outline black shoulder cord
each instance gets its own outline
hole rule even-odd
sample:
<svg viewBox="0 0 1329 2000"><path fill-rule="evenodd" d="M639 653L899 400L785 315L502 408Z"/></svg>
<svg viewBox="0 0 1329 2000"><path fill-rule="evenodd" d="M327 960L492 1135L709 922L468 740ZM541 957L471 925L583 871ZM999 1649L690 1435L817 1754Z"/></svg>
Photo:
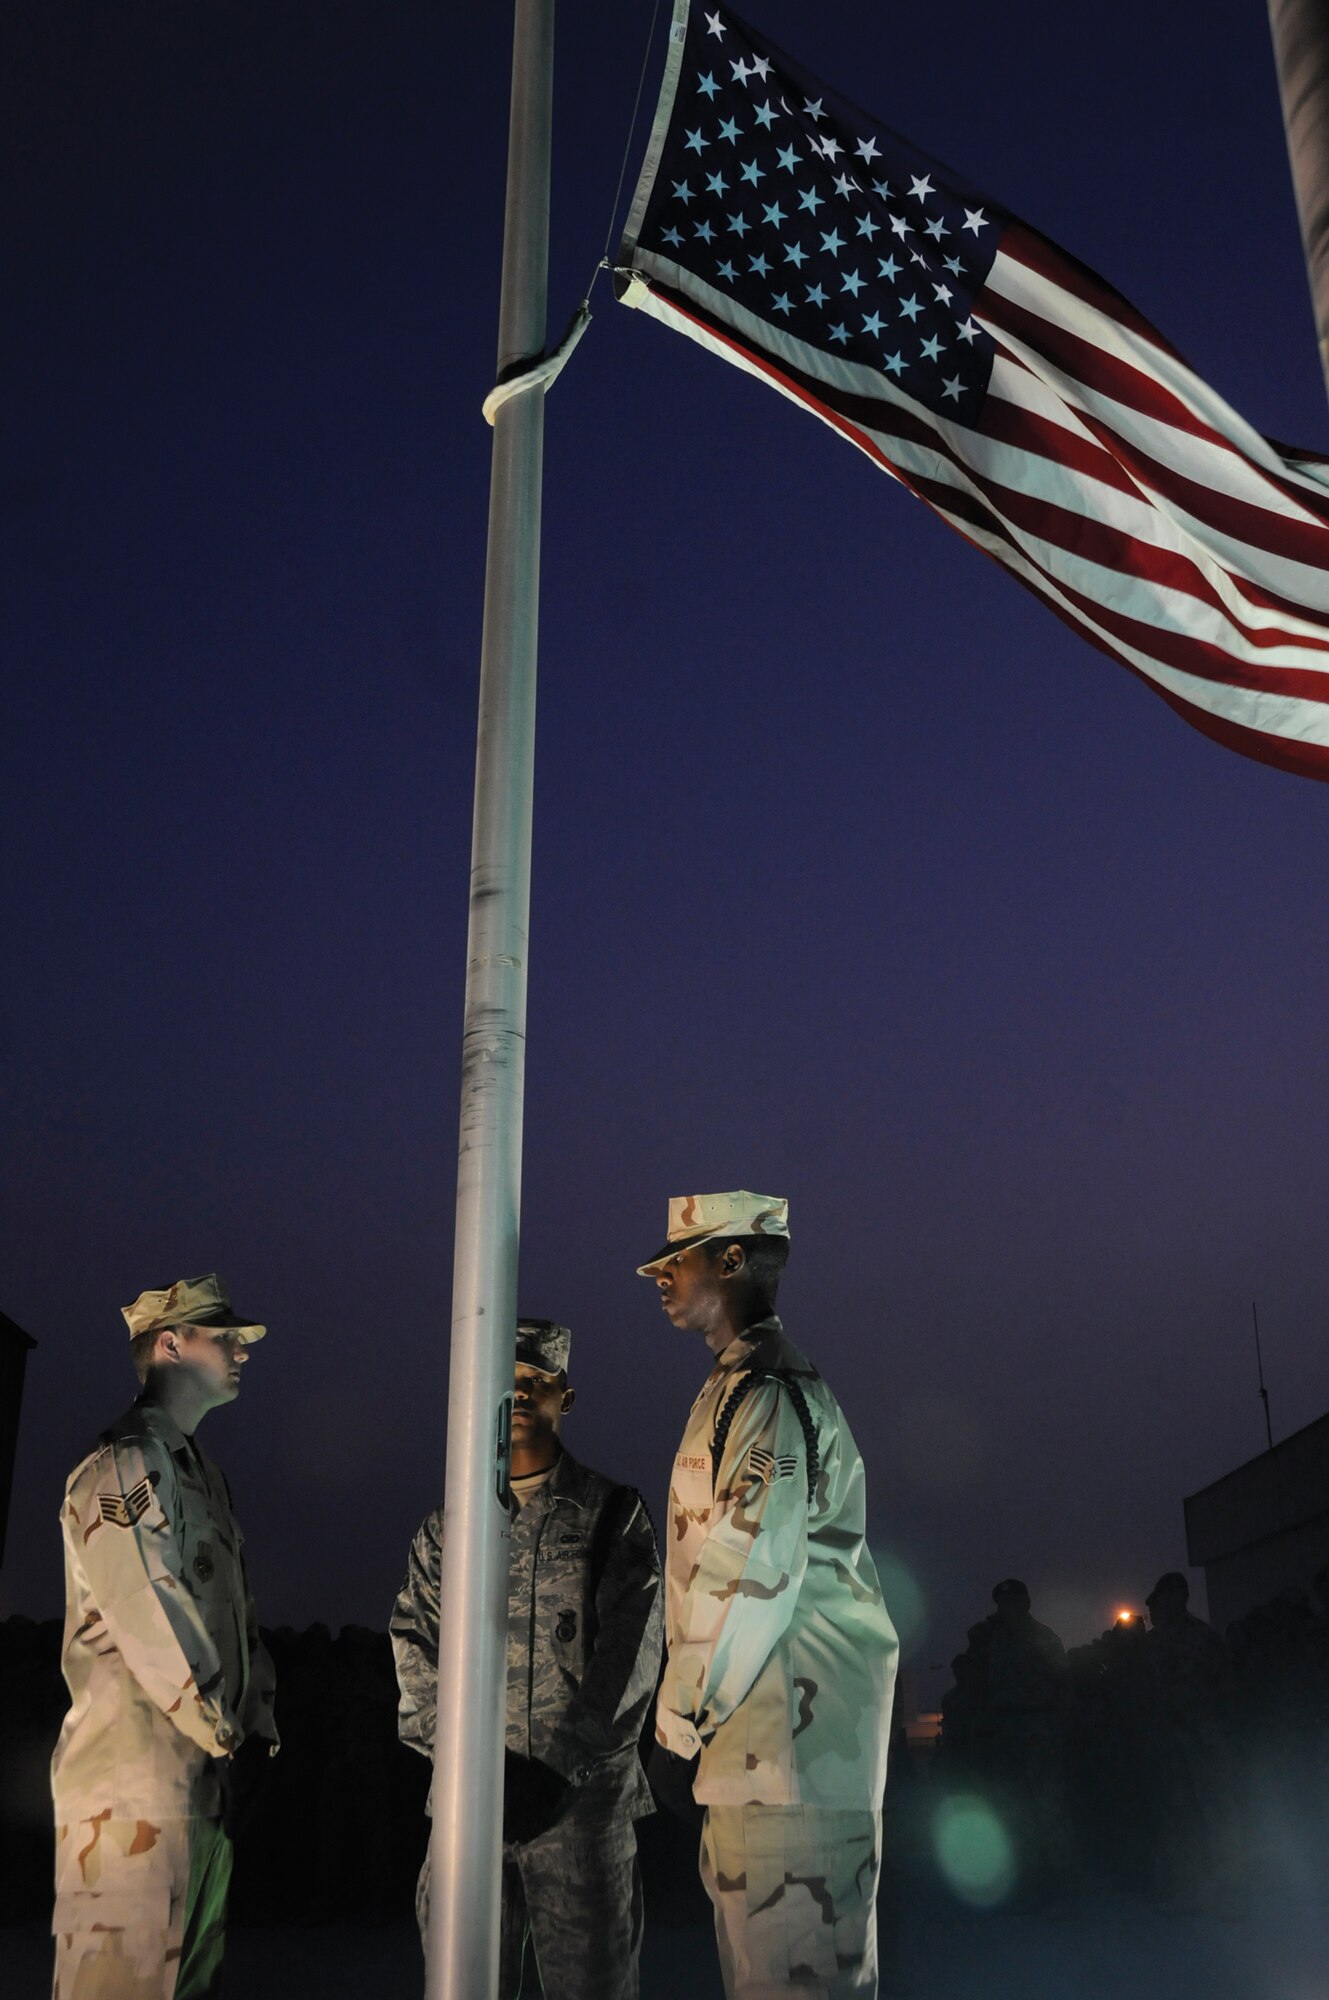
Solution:
<svg viewBox="0 0 1329 2000"><path fill-rule="evenodd" d="M716 1488L720 1462L730 1429L740 1405L751 1390L767 1379L779 1382L789 1391L804 1436L807 1466L807 1491L809 1508L813 1504L820 1472L819 1455L814 1424L804 1395L796 1380L784 1370L758 1369L750 1372L739 1381L721 1409L711 1441L713 1496Z"/></svg>

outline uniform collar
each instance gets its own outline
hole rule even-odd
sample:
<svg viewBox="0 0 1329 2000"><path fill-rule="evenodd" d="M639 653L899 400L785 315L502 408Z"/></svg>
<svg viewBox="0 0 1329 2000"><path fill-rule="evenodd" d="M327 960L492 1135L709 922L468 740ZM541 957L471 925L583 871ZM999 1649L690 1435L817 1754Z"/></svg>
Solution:
<svg viewBox="0 0 1329 2000"><path fill-rule="evenodd" d="M193 1459L206 1478L212 1471L211 1463L195 1436L184 1433L175 1421L161 1405L146 1397L139 1397L133 1407L145 1429L175 1455Z"/></svg>
<svg viewBox="0 0 1329 2000"><path fill-rule="evenodd" d="M728 1344L717 1358L716 1366L727 1371L743 1365L760 1350L764 1351L770 1343L783 1338L783 1327L778 1315L772 1314L753 1324Z"/></svg>
<svg viewBox="0 0 1329 2000"><path fill-rule="evenodd" d="M548 1479L529 1496L524 1511L551 1507L556 1501L565 1500L581 1508L587 1505L591 1474L563 1447Z"/></svg>
<svg viewBox="0 0 1329 2000"><path fill-rule="evenodd" d="M171 1450L200 1450L196 1439L185 1434L164 1407L146 1396L139 1396L132 1408L132 1412L144 1428Z"/></svg>
<svg viewBox="0 0 1329 2000"><path fill-rule="evenodd" d="M708 1382L744 1369L759 1368L816 1378L818 1372L786 1333L779 1315L772 1314L755 1323L726 1347L719 1356Z"/></svg>

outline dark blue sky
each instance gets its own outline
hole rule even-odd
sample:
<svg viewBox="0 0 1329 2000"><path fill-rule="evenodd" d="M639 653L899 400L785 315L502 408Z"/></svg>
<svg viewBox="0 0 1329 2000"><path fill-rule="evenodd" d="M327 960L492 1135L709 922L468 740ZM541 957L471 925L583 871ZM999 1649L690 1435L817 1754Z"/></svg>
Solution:
<svg viewBox="0 0 1329 2000"><path fill-rule="evenodd" d="M1328 792L1213 747L825 429L734 370L614 304L602 278L592 328L549 402L522 1302L574 1326L572 1447L662 1503L672 1449L707 1357L671 1331L633 1265L660 1241L668 1195L737 1185L789 1196L794 1244L785 1317L847 1403L867 1462L875 1532L914 1659L949 1658L999 1576L1020 1572L1067 1639L1083 1639L1184 1557L1180 1497L1260 1448L1249 1301L1259 1298L1276 1430L1296 1428L1328 1405L1325 1121ZM64 1472L132 1390L118 1308L142 1288L215 1267L271 1329L236 1407L203 1433L230 1473L268 1619L384 1622L413 1527L441 1490L473 729L506 118L509 11L323 1L116 6L19 0L5 38L8 437L4 454L6 1235L0 1305L35 1335L3 1603L47 1615L61 1600L56 1516ZM759 19L776 41L1105 273L1258 428L1329 448L1263 6L1122 0L1109 12L1027 0L923 9L768 0ZM563 0L559 24L551 333L581 297L604 240L649 9Z"/></svg>

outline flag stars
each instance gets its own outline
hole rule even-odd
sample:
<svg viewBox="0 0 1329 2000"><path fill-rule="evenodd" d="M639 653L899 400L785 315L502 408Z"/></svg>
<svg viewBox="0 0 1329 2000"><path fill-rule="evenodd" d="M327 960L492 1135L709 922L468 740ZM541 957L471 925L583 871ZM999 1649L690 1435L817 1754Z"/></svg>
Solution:
<svg viewBox="0 0 1329 2000"><path fill-rule="evenodd" d="M877 232L880 226L872 215L868 214L856 219L858 234L870 241Z"/></svg>
<svg viewBox="0 0 1329 2000"><path fill-rule="evenodd" d="M776 113L773 107L768 102L755 109L755 116L757 124L769 130L772 126Z"/></svg>
<svg viewBox="0 0 1329 2000"><path fill-rule="evenodd" d="M739 212L727 216L727 220L729 231L738 235L741 239L750 229L751 225L743 214Z"/></svg>
<svg viewBox="0 0 1329 2000"><path fill-rule="evenodd" d="M845 241L839 235L837 230L832 228L832 232L822 234L822 247L825 252L833 256L837 256Z"/></svg>
<svg viewBox="0 0 1329 2000"><path fill-rule="evenodd" d="M766 222L771 226L778 229L786 218L786 213L777 202L764 206L763 212Z"/></svg>
<svg viewBox="0 0 1329 2000"><path fill-rule="evenodd" d="M746 85L750 71L745 61L738 59L730 64L733 81Z"/></svg>
<svg viewBox="0 0 1329 2000"><path fill-rule="evenodd" d="M850 338L849 329L841 323L832 327L829 335L830 339L834 340L844 345L848 344Z"/></svg>
<svg viewBox="0 0 1329 2000"><path fill-rule="evenodd" d="M856 299L859 292L863 287L865 281L856 270L843 275L842 290L851 293Z"/></svg>
<svg viewBox="0 0 1329 2000"><path fill-rule="evenodd" d="M831 135L827 135L821 141L820 149L823 156L828 162L834 162L843 150L838 141Z"/></svg>
<svg viewBox="0 0 1329 2000"><path fill-rule="evenodd" d="M804 250L801 244L795 241L784 246L784 253L787 261L791 263L797 268L801 269L801 265L806 259L808 253Z"/></svg>
<svg viewBox="0 0 1329 2000"><path fill-rule="evenodd" d="M804 114L810 117L817 122L825 116L822 99L816 100L805 100L804 108Z"/></svg>
<svg viewBox="0 0 1329 2000"><path fill-rule="evenodd" d="M719 171L707 177L707 188L709 192L717 197L723 196L729 185Z"/></svg>
<svg viewBox="0 0 1329 2000"><path fill-rule="evenodd" d="M888 182L883 179L873 183L873 191L883 200L890 198L892 190Z"/></svg>
<svg viewBox="0 0 1329 2000"><path fill-rule="evenodd" d="M708 244L712 242L715 233L713 225L708 221L700 221L695 226L695 236Z"/></svg>
<svg viewBox="0 0 1329 2000"><path fill-rule="evenodd" d="M938 303L944 304L949 303L952 297L952 292L951 288L941 283L934 283L933 287L934 295Z"/></svg>
<svg viewBox="0 0 1329 2000"><path fill-rule="evenodd" d="M763 276L768 275L770 266L764 254L758 253L750 258L750 270L753 275Z"/></svg>
<svg viewBox="0 0 1329 2000"><path fill-rule="evenodd" d="M738 274L734 264L727 260L720 263L717 268L720 277L730 282L736 282Z"/></svg>
<svg viewBox="0 0 1329 2000"><path fill-rule="evenodd" d="M723 23L718 12L706 15L707 27L707 33L722 39L727 30L727 24Z"/></svg>
<svg viewBox="0 0 1329 2000"><path fill-rule="evenodd" d="M686 132L685 150L692 150L699 155L704 147L711 143L704 138L699 127L695 131Z"/></svg>
<svg viewBox="0 0 1329 2000"><path fill-rule="evenodd" d="M911 322L915 321L923 308L917 297L911 297L902 301L900 308L901 316L909 318Z"/></svg>
<svg viewBox="0 0 1329 2000"><path fill-rule="evenodd" d="M907 364L902 354L898 351L892 355L885 358L883 365L884 371L888 371L898 379Z"/></svg>
<svg viewBox="0 0 1329 2000"><path fill-rule="evenodd" d="M911 196L921 201L925 199L935 191L928 175L921 177L911 177Z"/></svg>
<svg viewBox="0 0 1329 2000"><path fill-rule="evenodd" d="M963 387L960 377L956 376L943 381L943 395L954 400L958 403Z"/></svg>
<svg viewBox="0 0 1329 2000"><path fill-rule="evenodd" d="M663 232L662 241L675 247L681 247L683 238L676 228L671 228Z"/></svg>
<svg viewBox="0 0 1329 2000"><path fill-rule="evenodd" d="M733 119L722 121L719 131L720 138L734 144L739 136L739 128Z"/></svg>
<svg viewBox="0 0 1329 2000"><path fill-rule="evenodd" d="M972 345L980 331L980 329L972 318L967 318L965 322L961 323L957 329L959 339L967 344Z"/></svg>
<svg viewBox="0 0 1329 2000"><path fill-rule="evenodd" d="M699 93L703 94L712 101L720 88L712 72L699 78L697 86Z"/></svg>
<svg viewBox="0 0 1329 2000"><path fill-rule="evenodd" d="M912 226L903 217L892 215L889 219L891 230L901 238L902 242L907 233L912 233Z"/></svg>
<svg viewBox="0 0 1329 2000"><path fill-rule="evenodd" d="M963 267L958 257L948 257L943 260L944 267L954 276L958 278L963 274Z"/></svg>
<svg viewBox="0 0 1329 2000"><path fill-rule="evenodd" d="M853 193L861 192L860 185L845 174L842 173L836 180L834 184L836 191L843 199L848 200Z"/></svg>
<svg viewBox="0 0 1329 2000"><path fill-rule="evenodd" d="M925 233L938 242L944 237L950 234L941 218L937 217L925 224Z"/></svg>
<svg viewBox="0 0 1329 2000"><path fill-rule="evenodd" d="M920 252L916 250L910 252L910 261L915 264L919 265L926 270L928 267L927 258Z"/></svg>
<svg viewBox="0 0 1329 2000"><path fill-rule="evenodd" d="M793 308L793 303L786 292L774 295L772 310L789 314Z"/></svg>
<svg viewBox="0 0 1329 2000"><path fill-rule="evenodd" d="M768 80L772 67L769 59L754 54L749 67L750 74L760 76L764 82Z"/></svg>
<svg viewBox="0 0 1329 2000"><path fill-rule="evenodd" d="M798 162L799 158L793 146L791 145L777 151L777 157L780 167L791 173Z"/></svg>
<svg viewBox="0 0 1329 2000"><path fill-rule="evenodd" d="M980 208L973 210L966 209L963 229L972 231L976 238L980 230L989 224L983 210Z"/></svg>
<svg viewBox="0 0 1329 2000"><path fill-rule="evenodd" d="M866 139L861 139L856 142L855 150L865 162L869 163L879 155L879 149L876 142L871 136Z"/></svg>
<svg viewBox="0 0 1329 2000"><path fill-rule="evenodd" d="M884 324L879 314L875 312L868 316L864 317L862 332L875 338L881 335Z"/></svg>
<svg viewBox="0 0 1329 2000"><path fill-rule="evenodd" d="M806 303L820 307L824 306L827 301L827 295L822 285L818 283L808 287Z"/></svg>
<svg viewBox="0 0 1329 2000"><path fill-rule="evenodd" d="M760 179L765 177L763 169L754 160L744 164L741 169L741 178L755 187Z"/></svg>
<svg viewBox="0 0 1329 2000"><path fill-rule="evenodd" d="M815 215L817 208L823 204L823 198L813 189L809 189L800 193L799 199L801 207Z"/></svg>
<svg viewBox="0 0 1329 2000"><path fill-rule="evenodd" d="M921 351L924 358L934 361L938 360L941 349L941 343L938 337L934 336L922 343Z"/></svg>
<svg viewBox="0 0 1329 2000"><path fill-rule="evenodd" d="M896 279L900 268L894 256L878 260L878 272L880 277L893 283Z"/></svg>
<svg viewBox="0 0 1329 2000"><path fill-rule="evenodd" d="M687 181L673 183L674 196L683 201L685 205L695 197Z"/></svg>

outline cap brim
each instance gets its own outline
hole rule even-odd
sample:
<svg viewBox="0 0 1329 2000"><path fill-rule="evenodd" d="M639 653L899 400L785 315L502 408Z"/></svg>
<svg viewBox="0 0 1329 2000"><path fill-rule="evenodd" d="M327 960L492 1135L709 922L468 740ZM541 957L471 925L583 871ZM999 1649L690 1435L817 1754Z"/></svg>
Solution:
<svg viewBox="0 0 1329 2000"><path fill-rule="evenodd" d="M232 1311L216 1310L200 1317L188 1317L179 1323L219 1330L225 1330L235 1332L244 1346L264 1338L268 1329L265 1325L246 1322Z"/></svg>
<svg viewBox="0 0 1329 2000"><path fill-rule="evenodd" d="M652 1259L637 1268L637 1275L650 1276L663 1264L680 1251L700 1242L718 1240L740 1242L748 1240L754 1233L750 1230L740 1230L726 1231L722 1228L706 1228L691 1235L679 1238L666 1244Z"/></svg>

